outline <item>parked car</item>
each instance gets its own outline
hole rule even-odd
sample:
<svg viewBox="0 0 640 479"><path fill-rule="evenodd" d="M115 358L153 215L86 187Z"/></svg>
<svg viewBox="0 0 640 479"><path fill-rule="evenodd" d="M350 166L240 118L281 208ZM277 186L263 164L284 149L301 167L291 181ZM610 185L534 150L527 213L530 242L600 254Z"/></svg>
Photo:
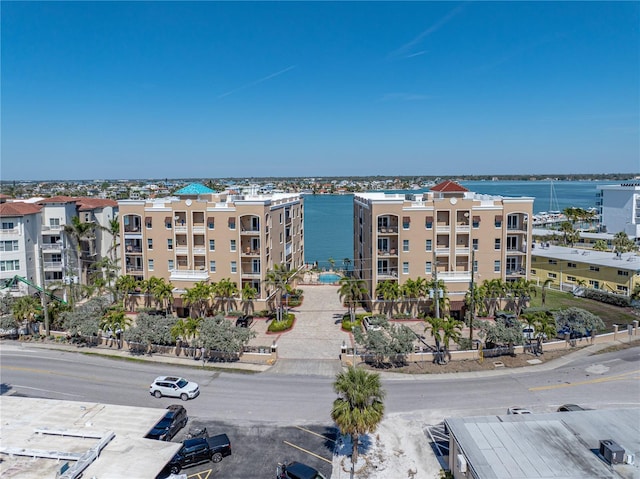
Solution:
<svg viewBox="0 0 640 479"><path fill-rule="evenodd" d="M146 436L147 438L165 441L170 441L176 434L180 430L187 424L188 420L186 409L180 405L171 405L167 407L167 412L165 415Z"/></svg>
<svg viewBox="0 0 640 479"><path fill-rule="evenodd" d="M177 474L184 468L189 467L209 461L215 462L219 462L225 457L231 455L231 444L227 434L220 434L212 437L195 438L185 440L182 447L171 460L167 466L172 474Z"/></svg>
<svg viewBox="0 0 640 479"><path fill-rule="evenodd" d="M531 414L533 413L529 410L524 408L516 407L511 407L507 409L507 414L521 415L524 414Z"/></svg>
<svg viewBox="0 0 640 479"><path fill-rule="evenodd" d="M253 322L253 316L251 315L244 315L239 317L236 321L236 327L242 327L246 328L250 327Z"/></svg>
<svg viewBox="0 0 640 479"><path fill-rule="evenodd" d="M299 462L291 462L287 464L278 464L276 471L276 479L325 479L327 478L314 468Z"/></svg>
<svg viewBox="0 0 640 479"><path fill-rule="evenodd" d="M556 411L560 412L583 411L587 409L575 404L565 404L560 406Z"/></svg>
<svg viewBox="0 0 640 479"><path fill-rule="evenodd" d="M197 397L199 394L199 388L198 384L194 382L190 382L183 378L170 376L168 377L162 376L156 378L150 386L149 393L157 398L160 398L164 396L180 398L184 401Z"/></svg>

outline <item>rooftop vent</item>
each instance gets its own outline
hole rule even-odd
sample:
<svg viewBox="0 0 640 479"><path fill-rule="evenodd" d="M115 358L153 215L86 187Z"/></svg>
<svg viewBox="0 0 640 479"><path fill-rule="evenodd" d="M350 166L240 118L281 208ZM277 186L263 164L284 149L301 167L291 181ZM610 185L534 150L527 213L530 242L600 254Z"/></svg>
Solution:
<svg viewBox="0 0 640 479"><path fill-rule="evenodd" d="M609 439L607 440L600 440L600 446L599 450L600 454L605 460L611 464L615 464L620 463L624 461L625 450L619 445L614 441Z"/></svg>

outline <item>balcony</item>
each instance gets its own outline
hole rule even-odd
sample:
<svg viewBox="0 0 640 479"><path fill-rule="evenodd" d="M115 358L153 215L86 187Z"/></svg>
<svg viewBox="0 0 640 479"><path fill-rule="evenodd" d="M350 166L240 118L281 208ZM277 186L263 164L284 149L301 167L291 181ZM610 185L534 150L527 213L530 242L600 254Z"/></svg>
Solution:
<svg viewBox="0 0 640 479"><path fill-rule="evenodd" d="M194 224L192 228L192 232L195 233L205 233L205 231L206 229L204 224Z"/></svg>
<svg viewBox="0 0 640 479"><path fill-rule="evenodd" d="M174 229L175 233L187 233L188 229L188 227L182 223L183 224L179 224L176 222L175 226L174 224Z"/></svg>
<svg viewBox="0 0 640 479"><path fill-rule="evenodd" d="M60 261L45 261L43 264L45 272L46 271L58 271L62 270L64 264Z"/></svg>
<svg viewBox="0 0 640 479"><path fill-rule="evenodd" d="M187 254L188 252L188 246L184 245L179 245L181 246L175 246L175 253L178 254Z"/></svg>
<svg viewBox="0 0 640 479"><path fill-rule="evenodd" d="M450 253L450 247L447 245L436 245L436 249L435 250L436 254L447 255Z"/></svg>
<svg viewBox="0 0 640 479"><path fill-rule="evenodd" d="M385 257L385 256L388 257L392 256L393 257L397 257L397 252L395 248L391 248L391 249L382 250L378 250L378 256Z"/></svg>
<svg viewBox="0 0 640 479"><path fill-rule="evenodd" d="M253 228L254 227L246 227L246 229L243 225L241 228L241 234L244 235L259 235L261 230L257 227Z"/></svg>
<svg viewBox="0 0 640 479"><path fill-rule="evenodd" d="M43 243L41 247L44 253L45 252L50 252L48 253L55 252L61 252L63 248L62 249L62 245L53 243Z"/></svg>
<svg viewBox="0 0 640 479"><path fill-rule="evenodd" d="M260 249L251 249L248 247L246 248L245 248L241 254L241 256L246 257L259 257L260 255Z"/></svg>
<svg viewBox="0 0 640 479"><path fill-rule="evenodd" d="M506 274L507 277L522 277L526 276L526 271L524 268L518 267L520 268L511 269L507 269Z"/></svg>
<svg viewBox="0 0 640 479"><path fill-rule="evenodd" d="M193 254L203 255L206 254L206 250L205 246L194 246L192 249Z"/></svg>
<svg viewBox="0 0 640 479"><path fill-rule="evenodd" d="M132 273L141 272L143 271L143 267L142 266L130 265L126 265L125 270L126 273Z"/></svg>
<svg viewBox="0 0 640 479"><path fill-rule="evenodd" d="M208 279L209 275L206 269L200 270L175 269L170 271L170 281L204 281Z"/></svg>
<svg viewBox="0 0 640 479"><path fill-rule="evenodd" d="M459 255L468 255L470 252L470 248L467 246L462 245L460 246L456 246L455 251L456 254Z"/></svg>
<svg viewBox="0 0 640 479"><path fill-rule="evenodd" d="M398 232L398 227L396 226L388 226L384 227L380 226L382 227L378 227L378 233L381 234L397 234Z"/></svg>
<svg viewBox="0 0 640 479"><path fill-rule="evenodd" d="M245 278L259 278L261 277L261 273L258 269L258 271L255 270L251 267L242 267L241 272L242 277Z"/></svg>
<svg viewBox="0 0 640 479"><path fill-rule="evenodd" d="M439 232L450 232L451 228L451 225L449 224L440 224L440 223L436 225L436 231Z"/></svg>
<svg viewBox="0 0 640 479"><path fill-rule="evenodd" d="M397 280L398 276L398 273L396 269L382 269L378 270L377 275L378 280Z"/></svg>
<svg viewBox="0 0 640 479"><path fill-rule="evenodd" d="M20 233L20 229L16 227L12 228L6 228L0 229L0 234L11 234L15 235Z"/></svg>
<svg viewBox="0 0 640 479"><path fill-rule="evenodd" d="M459 232L468 232L470 231L470 227L469 223L458 223L460 224L456 224L456 231Z"/></svg>

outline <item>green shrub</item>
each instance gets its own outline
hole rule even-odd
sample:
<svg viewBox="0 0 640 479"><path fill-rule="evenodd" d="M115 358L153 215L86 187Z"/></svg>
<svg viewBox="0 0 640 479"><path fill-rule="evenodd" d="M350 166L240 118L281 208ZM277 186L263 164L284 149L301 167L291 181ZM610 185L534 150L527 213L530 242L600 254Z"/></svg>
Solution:
<svg viewBox="0 0 640 479"><path fill-rule="evenodd" d="M241 311L230 311L226 313L226 316L234 317L238 317L243 316L244 313Z"/></svg>
<svg viewBox="0 0 640 479"><path fill-rule="evenodd" d="M274 320L269 323L268 330L270 332L279 332L287 330L291 328L295 319L295 315L291 313L286 313L282 321L278 321Z"/></svg>
<svg viewBox="0 0 640 479"><path fill-rule="evenodd" d="M265 310L262 310L254 312L254 317L270 317L270 313L269 310Z"/></svg>
<svg viewBox="0 0 640 479"><path fill-rule="evenodd" d="M627 296L625 296L601 290L593 289L585 289L583 297L604 303L615 305L615 306L626 307L630 306L632 300Z"/></svg>

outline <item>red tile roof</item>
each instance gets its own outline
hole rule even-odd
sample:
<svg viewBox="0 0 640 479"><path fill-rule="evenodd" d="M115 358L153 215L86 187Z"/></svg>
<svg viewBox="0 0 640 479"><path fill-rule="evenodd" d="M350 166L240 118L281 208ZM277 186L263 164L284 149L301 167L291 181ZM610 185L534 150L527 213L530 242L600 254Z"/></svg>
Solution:
<svg viewBox="0 0 640 479"><path fill-rule="evenodd" d="M18 202L0 203L0 217L10 217L23 216L38 213L41 211L41 207L37 205L32 203Z"/></svg>
<svg viewBox="0 0 640 479"><path fill-rule="evenodd" d="M79 199L77 198L66 196L53 196L55 197L45 198L37 202L38 204L51 203L66 203L75 202Z"/></svg>
<svg viewBox="0 0 640 479"><path fill-rule="evenodd" d="M37 201L39 205L50 203L76 203L79 211L83 211L107 207L117 207L117 201L108 199L93 198L87 197L54 196L56 197L47 198Z"/></svg>
<svg viewBox="0 0 640 479"><path fill-rule="evenodd" d="M431 191L446 192L465 192L470 191L458 183L450 180L446 180L430 188Z"/></svg>

